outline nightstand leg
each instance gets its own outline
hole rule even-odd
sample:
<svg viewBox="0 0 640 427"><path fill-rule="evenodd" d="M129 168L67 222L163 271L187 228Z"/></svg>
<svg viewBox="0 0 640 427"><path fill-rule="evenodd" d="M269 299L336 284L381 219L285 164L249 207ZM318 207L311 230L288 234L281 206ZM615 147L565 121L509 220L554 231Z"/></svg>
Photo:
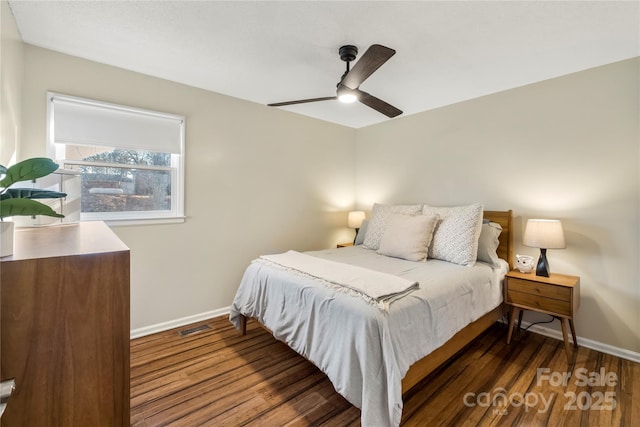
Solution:
<svg viewBox="0 0 640 427"><path fill-rule="evenodd" d="M561 327L564 341L565 349L567 355L567 359L571 361L571 351L568 339L568 335L567 328L568 319L564 318L560 318Z"/></svg>
<svg viewBox="0 0 640 427"><path fill-rule="evenodd" d="M524 310L519 310L518 323L518 330L522 329L521 328L521 326Z"/></svg>
<svg viewBox="0 0 640 427"><path fill-rule="evenodd" d="M576 348L578 347L577 342L575 329L573 319L568 319L572 335L574 347Z"/></svg>
<svg viewBox="0 0 640 427"><path fill-rule="evenodd" d="M511 340L514 325L515 321L515 316L519 309L513 306L510 308L511 312L510 310L508 329L507 344L509 344Z"/></svg>
<svg viewBox="0 0 640 427"><path fill-rule="evenodd" d="M247 318L243 315L240 315L241 332L243 336L246 335Z"/></svg>

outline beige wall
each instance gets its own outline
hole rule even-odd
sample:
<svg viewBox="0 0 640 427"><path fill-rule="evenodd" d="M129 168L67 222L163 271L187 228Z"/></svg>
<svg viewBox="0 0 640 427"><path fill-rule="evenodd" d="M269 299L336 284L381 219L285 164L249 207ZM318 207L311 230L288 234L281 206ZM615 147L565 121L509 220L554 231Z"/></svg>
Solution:
<svg viewBox="0 0 640 427"><path fill-rule="evenodd" d="M368 210L373 202L424 202L436 205L449 205L482 202L489 209L514 209L516 253L538 256L537 249L522 246L522 229L528 217L562 218L568 246L566 250L549 250L548 257L552 271L581 276L582 298L576 321L577 335L640 353L640 288L639 265L640 205L639 59L636 58L500 93L361 129L356 133L356 183L358 206ZM524 320L539 318L528 314Z"/></svg>
<svg viewBox="0 0 640 427"><path fill-rule="evenodd" d="M135 329L202 313L230 305L244 270L252 258L262 254L290 249L307 250L331 247L338 241L351 238L350 230L346 229L346 212L354 204L353 147L354 130L210 92L30 46L25 44L25 72L23 96L23 137L21 154L25 157L45 154L46 90L186 116L186 220L185 224L117 227L115 231L131 249L132 269L131 294L131 328Z"/></svg>
<svg viewBox="0 0 640 427"><path fill-rule="evenodd" d="M132 249L132 329L197 314L229 305L246 264L258 254L292 248L302 250L328 247L352 236L344 226L347 211L356 199L360 208L369 209L373 202L423 202L445 205L482 201L488 209L514 209L516 252L537 255L537 250L521 246L522 226L528 217L560 218L564 222L568 249L548 251L552 270L582 276L582 303L576 322L578 336L640 352L640 248L639 59L621 62L357 130L353 130L171 82L17 43L14 21L6 22L7 4L2 1L2 161L21 137L20 158L45 154L45 92L49 90L187 116L186 215L185 224L120 227L114 229ZM16 61L7 66L7 48ZM24 83L21 76L24 49ZM14 129L6 133L6 122Z"/></svg>
<svg viewBox="0 0 640 427"><path fill-rule="evenodd" d="M7 166L17 155L17 150L19 146L21 97L23 69L23 44L12 13L6 0L0 1L1 34L0 57L0 164Z"/></svg>

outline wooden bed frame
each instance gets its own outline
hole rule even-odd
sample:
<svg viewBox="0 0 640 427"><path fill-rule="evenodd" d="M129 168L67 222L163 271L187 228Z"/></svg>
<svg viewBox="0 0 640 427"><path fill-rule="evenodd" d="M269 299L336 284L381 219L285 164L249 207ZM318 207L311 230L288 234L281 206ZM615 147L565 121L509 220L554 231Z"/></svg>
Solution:
<svg viewBox="0 0 640 427"><path fill-rule="evenodd" d="M468 325L457 333L448 341L428 355L418 361L411 366L402 381L402 390L404 394L442 364L476 338L500 318L504 313L503 303L495 309ZM501 225L502 229L499 239L498 256L509 263L509 268L513 269L513 229L512 210L506 211L484 211L484 218ZM246 317L241 316L242 328L242 334L246 335Z"/></svg>

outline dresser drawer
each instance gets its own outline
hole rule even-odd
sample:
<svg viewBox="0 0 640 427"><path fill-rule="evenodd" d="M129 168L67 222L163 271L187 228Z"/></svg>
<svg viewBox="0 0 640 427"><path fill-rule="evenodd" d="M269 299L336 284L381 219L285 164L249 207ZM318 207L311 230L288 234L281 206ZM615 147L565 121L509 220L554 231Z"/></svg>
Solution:
<svg viewBox="0 0 640 427"><path fill-rule="evenodd" d="M507 291L507 303L508 303L530 308L536 310L541 310L555 314L567 316L572 316L572 309L570 299L563 300L545 297L529 293L520 292L515 290L511 287L511 279L509 282L509 288Z"/></svg>
<svg viewBox="0 0 640 427"><path fill-rule="evenodd" d="M567 287L548 284L526 280L515 278L508 278L508 289L524 293L535 295L543 295L548 298L551 298L569 302L571 301L571 289Z"/></svg>

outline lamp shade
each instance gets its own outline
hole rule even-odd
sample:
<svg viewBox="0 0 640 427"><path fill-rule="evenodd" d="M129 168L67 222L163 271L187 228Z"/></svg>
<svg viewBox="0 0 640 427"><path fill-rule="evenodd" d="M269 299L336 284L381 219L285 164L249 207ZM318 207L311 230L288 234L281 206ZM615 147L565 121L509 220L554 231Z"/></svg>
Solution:
<svg viewBox="0 0 640 427"><path fill-rule="evenodd" d="M537 219L529 219L526 225L523 240L523 244L530 247L549 249L562 249L566 247L562 224L560 220Z"/></svg>
<svg viewBox="0 0 640 427"><path fill-rule="evenodd" d="M360 227L362 223L365 218L365 213L362 211L351 211L348 215L348 227L356 229L360 228Z"/></svg>

